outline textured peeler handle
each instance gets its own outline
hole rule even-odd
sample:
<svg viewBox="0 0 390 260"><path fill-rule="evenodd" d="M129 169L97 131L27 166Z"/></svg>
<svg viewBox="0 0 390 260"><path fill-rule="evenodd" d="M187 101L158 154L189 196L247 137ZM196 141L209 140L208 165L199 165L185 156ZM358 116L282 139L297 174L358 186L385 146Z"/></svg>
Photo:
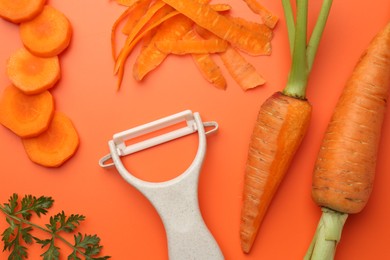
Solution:
<svg viewBox="0 0 390 260"><path fill-rule="evenodd" d="M195 179L190 178L174 185L164 186L163 185L158 188L150 190L144 190L144 195L149 198L159 214L163 222L166 232L168 243L168 252L170 260L181 260L185 259L198 260L217 260L224 259L223 255L216 241L207 227L202 217L198 204L198 200L197 185L194 184Z"/></svg>

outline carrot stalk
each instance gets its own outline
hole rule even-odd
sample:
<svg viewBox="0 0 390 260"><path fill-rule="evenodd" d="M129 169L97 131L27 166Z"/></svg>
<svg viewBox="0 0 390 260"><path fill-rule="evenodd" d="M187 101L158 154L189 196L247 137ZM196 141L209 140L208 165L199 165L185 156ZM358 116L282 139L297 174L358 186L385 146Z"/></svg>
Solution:
<svg viewBox="0 0 390 260"><path fill-rule="evenodd" d="M24 48L21 48L11 55L7 63L7 74L11 82L18 88L26 94L37 94L53 87L57 83L61 76L60 65L58 56L48 58L38 57L32 54Z"/></svg>
<svg viewBox="0 0 390 260"><path fill-rule="evenodd" d="M287 83L285 87L281 93L276 93L266 100L261 106L250 141L245 173L243 195L243 204L241 214L240 236L242 250L246 253L250 252L265 214L299 147L306 133L311 115L312 107L306 97L306 91L310 69L308 65L308 59L314 59L315 52L311 52L309 58L307 52L307 28L308 0L297 0L296 20L295 24L288 25L289 35L295 39L289 39L292 56L292 63ZM318 22L318 33L311 36L319 38L312 44L319 44L325 22ZM289 2L283 1L284 12L291 15L292 10ZM325 11L321 12L319 20L326 21L323 16L328 16L330 10L328 7ZM295 21L290 18L286 22L290 23Z"/></svg>
<svg viewBox="0 0 390 260"><path fill-rule="evenodd" d="M376 167L376 161L388 95L390 88L390 22L383 30L376 35L360 58L355 67L343 90L329 123L318 155L313 174L312 195L313 201L323 209L323 218L327 218L329 214L336 215L336 219L347 218L348 214L355 214L361 212L367 204L372 190ZM328 225L318 225L316 233L304 259L331 259L335 253L337 244L340 238L332 239L331 247L327 237L318 234L326 234L332 230L336 230L340 235L344 226L331 221Z"/></svg>
<svg viewBox="0 0 390 260"><path fill-rule="evenodd" d="M200 26L210 31L221 38L230 42L234 46L253 55L269 55L271 52L271 45L268 38L260 34L256 34L240 26L219 13L206 4L202 4L195 0L163 0L163 1L177 10L184 15L188 17Z"/></svg>
<svg viewBox="0 0 390 260"><path fill-rule="evenodd" d="M71 24L65 15L50 5L46 5L38 16L31 20L20 24L20 33L21 39L24 45L29 51L35 55L43 57L50 57L58 55L62 52L69 46L72 34Z"/></svg>

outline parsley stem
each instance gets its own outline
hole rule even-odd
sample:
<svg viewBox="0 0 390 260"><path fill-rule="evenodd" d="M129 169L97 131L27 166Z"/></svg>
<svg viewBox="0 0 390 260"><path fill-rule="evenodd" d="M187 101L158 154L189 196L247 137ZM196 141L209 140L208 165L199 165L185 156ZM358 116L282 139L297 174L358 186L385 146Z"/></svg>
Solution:
<svg viewBox="0 0 390 260"><path fill-rule="evenodd" d="M51 235L53 238L61 240L64 243L70 247L84 257L87 257L87 255L82 251L76 247L71 243L61 236L56 233L54 233L50 230L46 228L36 224L27 220L8 213L5 208L1 205L0 204L0 209L7 217L12 219L20 223L22 223L30 226L45 232Z"/></svg>

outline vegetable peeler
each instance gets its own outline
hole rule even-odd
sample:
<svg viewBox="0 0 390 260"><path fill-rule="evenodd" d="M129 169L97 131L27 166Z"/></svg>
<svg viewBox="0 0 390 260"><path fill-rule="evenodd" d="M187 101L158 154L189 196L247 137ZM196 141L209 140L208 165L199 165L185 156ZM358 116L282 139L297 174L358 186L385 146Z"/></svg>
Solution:
<svg viewBox="0 0 390 260"><path fill-rule="evenodd" d="M99 160L99 165L105 168L115 166L120 175L130 184L137 189L149 200L156 210L162 220L166 233L168 244L168 251L169 259L174 260L194 259L205 260L213 260L224 259L223 255L216 241L204 222L199 208L198 199L198 183L200 172L204 159L206 151L206 135L216 132L219 125L215 122L202 122L200 115L196 112L194 113L190 110L185 110L176 114L142 125L133 128L113 135L113 139L108 142L110 153ZM179 138L196 132L198 132L198 148L194 159L188 168L180 175L170 180L161 182L150 182L142 180L129 173L121 161L121 157ZM146 140L127 145L129 140L144 135L184 122L186 122L185 126L167 133L161 134ZM206 132L204 127L212 128Z"/></svg>

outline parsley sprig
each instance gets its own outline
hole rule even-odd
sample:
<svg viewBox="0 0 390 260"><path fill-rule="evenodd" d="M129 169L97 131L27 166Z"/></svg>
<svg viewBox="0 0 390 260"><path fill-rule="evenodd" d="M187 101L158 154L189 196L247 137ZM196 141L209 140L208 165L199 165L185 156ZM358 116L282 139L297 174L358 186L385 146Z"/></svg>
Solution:
<svg viewBox="0 0 390 260"><path fill-rule="evenodd" d="M48 213L48 209L52 207L54 201L51 197L43 196L37 197L30 195L26 195L20 200L18 194L14 194L9 198L8 203L0 204L0 210L6 215L6 219L8 226L1 235L4 246L3 251L9 250L10 254L8 260L22 260L28 258L27 246L35 242L41 245L44 251L41 255L43 260L55 260L59 259L60 253L60 248L56 246L56 242L60 240L71 248L72 252L68 256L67 260L79 260L83 259L90 260L105 260L111 258L108 256L98 256L101 252L100 238L96 235L81 234L79 231L74 236L74 241L70 242L60 235L64 232L67 233L73 233L85 218L85 216L77 214L66 215L64 211L50 217L49 223L43 226L30 222L31 218L34 214L39 217ZM47 238L38 238L31 233L35 229L41 230L48 234Z"/></svg>

